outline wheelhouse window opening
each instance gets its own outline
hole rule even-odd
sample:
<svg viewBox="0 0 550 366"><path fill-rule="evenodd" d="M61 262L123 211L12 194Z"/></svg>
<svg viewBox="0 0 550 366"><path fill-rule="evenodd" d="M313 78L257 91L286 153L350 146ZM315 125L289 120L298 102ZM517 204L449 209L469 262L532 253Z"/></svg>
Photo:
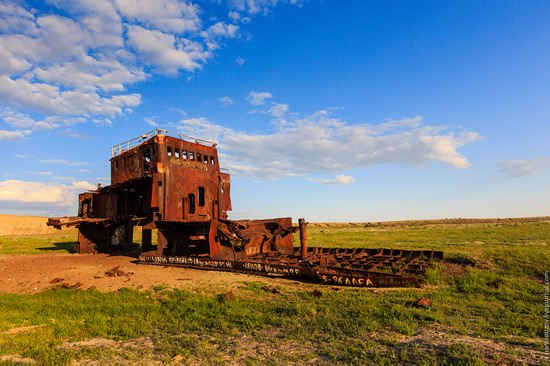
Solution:
<svg viewBox="0 0 550 366"><path fill-rule="evenodd" d="M194 160L194 152L190 151L189 152L189 160Z"/></svg>
<svg viewBox="0 0 550 366"><path fill-rule="evenodd" d="M215 164L215 160L214 157L211 156L210 159L210 164L214 165Z"/></svg>
<svg viewBox="0 0 550 366"><path fill-rule="evenodd" d="M147 149L143 151L143 159L145 163L150 163L151 159L151 153L149 149Z"/></svg>
<svg viewBox="0 0 550 366"><path fill-rule="evenodd" d="M145 149L142 154L143 156L143 166L144 174L148 174L149 170L149 164L151 160L151 153L149 149Z"/></svg>
<svg viewBox="0 0 550 366"><path fill-rule="evenodd" d="M203 187L198 187L198 206L203 207L204 207L205 203L205 188Z"/></svg>
<svg viewBox="0 0 550 366"><path fill-rule="evenodd" d="M189 214L194 214L195 212L195 195L191 193L189 195L188 193L189 210Z"/></svg>
<svg viewBox="0 0 550 366"><path fill-rule="evenodd" d="M209 160L207 155L204 155L204 163L208 164L208 160Z"/></svg>
<svg viewBox="0 0 550 366"><path fill-rule="evenodd" d="M188 159L188 155L187 150L182 150L182 159Z"/></svg>
<svg viewBox="0 0 550 366"><path fill-rule="evenodd" d="M172 148L168 146L167 149L168 157L172 157Z"/></svg>
<svg viewBox="0 0 550 366"><path fill-rule="evenodd" d="M179 149L175 149L175 158L178 159L180 158L180 151Z"/></svg>
<svg viewBox="0 0 550 366"><path fill-rule="evenodd" d="M202 158L200 153L197 153L196 156L196 161L198 162L202 162Z"/></svg>

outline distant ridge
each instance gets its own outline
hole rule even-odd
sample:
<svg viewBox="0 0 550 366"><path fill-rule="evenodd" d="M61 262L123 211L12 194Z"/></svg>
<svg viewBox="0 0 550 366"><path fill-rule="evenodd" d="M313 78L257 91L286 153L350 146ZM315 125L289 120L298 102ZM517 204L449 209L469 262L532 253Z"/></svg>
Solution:
<svg viewBox="0 0 550 366"><path fill-rule="evenodd" d="M378 222L341 222L309 223L308 226L313 227L359 227L410 226L444 225L467 224L494 224L517 223L548 222L550 222L550 216L539 216L535 217L509 218L451 218L441 219L419 220L384 221Z"/></svg>
<svg viewBox="0 0 550 366"><path fill-rule="evenodd" d="M44 235L57 233L60 232L51 227L46 226L47 217L37 216L22 216L10 214L0 214L0 236L11 236L34 235Z"/></svg>
<svg viewBox="0 0 550 366"><path fill-rule="evenodd" d="M384 227L407 226L449 225L486 224L524 223L541 222L550 222L550 216L539 216L535 217L511 218L458 218L419 220L385 221L377 222L331 222L319 223L312 222L307 225L312 228L327 227ZM33 235L52 234L58 232L56 229L46 226L47 217L37 216L22 216L10 214L0 214L0 236L13 235Z"/></svg>

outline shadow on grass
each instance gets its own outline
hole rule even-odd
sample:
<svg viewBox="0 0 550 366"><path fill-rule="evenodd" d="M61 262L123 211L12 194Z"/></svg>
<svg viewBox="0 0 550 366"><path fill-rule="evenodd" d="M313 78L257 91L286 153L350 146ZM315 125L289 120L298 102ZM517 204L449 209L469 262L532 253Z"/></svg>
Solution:
<svg viewBox="0 0 550 366"><path fill-rule="evenodd" d="M57 242L53 243L53 246L36 248L36 249L49 252L52 251L64 251L68 253L75 253L74 247L76 243L76 242L71 241L69 242Z"/></svg>

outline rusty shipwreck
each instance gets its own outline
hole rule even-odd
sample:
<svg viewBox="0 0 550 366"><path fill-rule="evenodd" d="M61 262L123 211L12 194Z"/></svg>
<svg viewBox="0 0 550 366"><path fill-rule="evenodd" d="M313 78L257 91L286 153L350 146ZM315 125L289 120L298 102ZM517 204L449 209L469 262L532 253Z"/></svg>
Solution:
<svg viewBox="0 0 550 366"><path fill-rule="evenodd" d="M420 286L424 269L434 259L442 258L442 252L434 251L355 248L351 249L308 247L305 221L300 218L298 226L294 226L290 217L262 220L228 220L228 211L232 210L230 194L230 175L220 167L215 143L157 129L139 137L112 147L111 168L111 185L79 194L78 216L49 219L47 224L54 227L73 226L78 227L78 242L75 249L78 253L111 252L132 248L134 227L141 227L142 237L139 258L142 263L250 273L318 280L326 284L365 287L374 286L387 287ZM294 248L294 234L299 230L300 246Z"/></svg>

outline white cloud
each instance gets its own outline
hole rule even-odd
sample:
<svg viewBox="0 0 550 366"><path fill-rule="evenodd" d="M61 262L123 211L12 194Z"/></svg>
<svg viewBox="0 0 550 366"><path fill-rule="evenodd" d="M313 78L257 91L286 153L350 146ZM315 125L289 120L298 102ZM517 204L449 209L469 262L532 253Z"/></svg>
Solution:
<svg viewBox="0 0 550 366"><path fill-rule="evenodd" d="M274 103L269 110L268 113L272 116L276 118L283 118L286 114L288 112L289 108L288 104L286 104Z"/></svg>
<svg viewBox="0 0 550 366"><path fill-rule="evenodd" d="M426 165L429 161L438 161L457 168L468 168L471 164L456 150L464 145L482 139L476 132L455 132L443 127L423 125L421 117L385 121L377 124L351 124L331 117L328 111L320 111L303 118L277 119L272 131L261 133L248 133L217 125L204 118L182 120L180 128L190 135L219 141L220 155L223 165L237 175L271 179L289 176L319 173L337 173L352 169L384 164L398 164L403 163L421 167ZM343 183L347 178L339 178L339 183Z"/></svg>
<svg viewBox="0 0 550 366"><path fill-rule="evenodd" d="M229 18L235 22L238 22L240 20L241 16L238 12L232 11L231 10L228 14Z"/></svg>
<svg viewBox="0 0 550 366"><path fill-rule="evenodd" d="M355 180L352 176L342 175L337 175L334 179L330 179L310 178L311 177L306 178L307 180L318 183L332 185L349 185L355 182Z"/></svg>
<svg viewBox="0 0 550 366"><path fill-rule="evenodd" d="M85 122L86 118L80 117L49 116L38 122L27 114L13 111L9 109L0 110L0 119L9 125L20 130L24 129L36 131L43 130L49 130L65 126L70 126L76 124Z"/></svg>
<svg viewBox="0 0 550 366"><path fill-rule="evenodd" d="M181 33L198 30L201 26L201 21L199 17L199 7L195 4L174 0L157 0L153 1L147 0L114 0L117 6L123 16L131 20L140 22L165 32Z"/></svg>
<svg viewBox="0 0 550 366"><path fill-rule="evenodd" d="M236 57L236 62L239 66L243 66L244 65L246 61L242 57L238 57L237 59Z"/></svg>
<svg viewBox="0 0 550 366"><path fill-rule="evenodd" d="M288 4L292 5L301 6L304 0L229 0L230 5L237 11L247 13L253 15L259 13L265 14L269 13L271 9L279 4Z"/></svg>
<svg viewBox="0 0 550 366"><path fill-rule="evenodd" d="M20 123L19 131L3 131L2 139L17 139L27 133L23 125L30 125L29 130L58 128L60 124L51 124L45 119L52 115L77 116L90 121L110 119L130 112L141 103L141 95L127 92L128 87L145 80L155 73L178 76L181 71L193 72L214 56L214 50L219 49L221 40L239 37L240 25L250 21L250 14L276 6L278 1L247 1L242 4L225 3L227 16L225 20L212 17L191 1L173 0L48 0L49 6L35 6L31 3L5 0L0 2L0 108L7 108L33 115L33 120L12 122L13 126ZM245 61L240 58L236 60L241 66Z"/></svg>
<svg viewBox="0 0 550 366"><path fill-rule="evenodd" d="M85 166L89 164L86 162L82 162L72 161L64 159L39 159L37 160L43 163L56 165L75 166Z"/></svg>
<svg viewBox="0 0 550 366"><path fill-rule="evenodd" d="M207 118L203 117L196 118L190 118L181 120L180 125L176 128L184 134L191 137L200 138L209 141L218 141L224 132L225 128L214 124L210 123Z"/></svg>
<svg viewBox="0 0 550 366"><path fill-rule="evenodd" d="M58 133L59 135L68 137L79 140L85 140L90 138L90 136L86 134L81 134L77 133L74 129L70 128L69 128L62 130Z"/></svg>
<svg viewBox="0 0 550 366"><path fill-rule="evenodd" d="M85 55L81 55L77 60L60 64L54 64L47 68L36 67L35 76L47 83L52 83L80 90L94 92L98 89L106 92L115 91L124 91L126 85L132 84L146 79L147 75L143 70L133 67L133 68L125 66L119 61L114 59L98 59Z"/></svg>
<svg viewBox="0 0 550 366"><path fill-rule="evenodd" d="M177 40L175 36L171 34L167 34L157 30L149 30L139 26L129 26L127 31L128 37L128 42L136 51L144 62L153 66L158 66L157 71L175 75L181 69L191 71L199 67L198 61L204 60L210 57L210 53L202 51L201 47L197 44L184 39Z"/></svg>
<svg viewBox="0 0 550 366"><path fill-rule="evenodd" d="M233 104L235 104L234 103L233 99L228 96L222 96L224 97L220 97L218 100L223 107L227 107Z"/></svg>
<svg viewBox="0 0 550 366"><path fill-rule="evenodd" d="M537 158L539 159L521 160L511 160L503 161L499 163L500 167L500 173L508 177L520 177L540 174L544 172L547 168L550 168L550 158Z"/></svg>
<svg viewBox="0 0 550 366"><path fill-rule="evenodd" d="M89 35L88 41L92 47L110 47L115 48L122 47L124 42L122 34L122 20L111 0L81 0L77 1L71 0L48 0L59 8L64 10L78 19L83 30L87 31Z"/></svg>
<svg viewBox="0 0 550 366"><path fill-rule="evenodd" d="M6 130L0 130L0 140L9 141L18 141L23 139L32 133L30 132L32 131L26 130L10 131Z"/></svg>
<svg viewBox="0 0 550 366"><path fill-rule="evenodd" d="M25 108L44 113L50 113L67 115L100 114L112 116L123 113L125 108L131 108L135 107L141 103L141 97L139 94L119 95L104 98L95 93L90 93L79 90L72 90L62 91L59 87L44 83L34 83L22 78L12 79L5 75L0 76L0 99L15 106L19 105Z"/></svg>
<svg viewBox="0 0 550 366"><path fill-rule="evenodd" d="M239 27L233 24L229 24L221 22L217 22L206 30L206 31L201 34L206 38L213 37L234 38L237 34Z"/></svg>
<svg viewBox="0 0 550 366"><path fill-rule="evenodd" d="M15 4L7 2L2 2L0 5L0 16L3 20L0 24L0 33L24 33L31 34L37 31L34 22L34 16L27 10Z"/></svg>
<svg viewBox="0 0 550 366"><path fill-rule="evenodd" d="M265 101L268 99L272 98L271 94L267 92L260 92L252 91L248 93L247 99L251 105L256 106L265 105Z"/></svg>
<svg viewBox="0 0 550 366"><path fill-rule="evenodd" d="M159 124L155 121L154 117L146 117L145 116L144 121L151 126L155 127L159 127Z"/></svg>
<svg viewBox="0 0 550 366"><path fill-rule="evenodd" d="M88 190L95 189L95 187L89 183L84 181L73 181L70 185L58 184L53 184L38 182L29 182L17 180L8 180L0 182L0 201L29 203L38 204L50 204L59 207L65 207L73 205L76 202L77 194L83 191Z"/></svg>

